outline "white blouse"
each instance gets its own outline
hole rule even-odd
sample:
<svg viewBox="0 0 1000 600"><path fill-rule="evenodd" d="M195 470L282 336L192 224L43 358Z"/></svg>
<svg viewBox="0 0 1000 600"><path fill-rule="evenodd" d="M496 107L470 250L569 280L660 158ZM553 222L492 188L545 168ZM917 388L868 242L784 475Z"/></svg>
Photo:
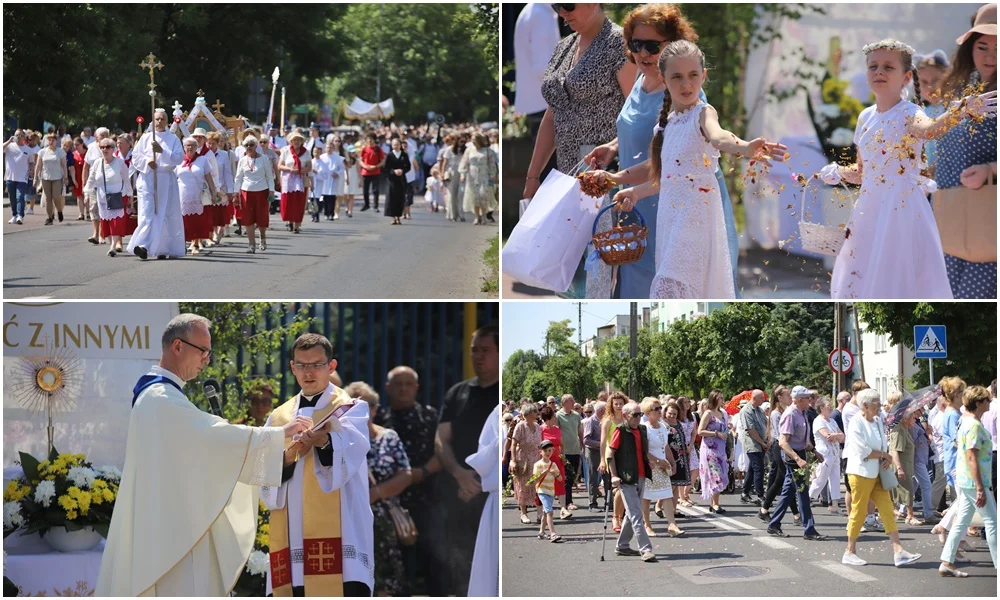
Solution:
<svg viewBox="0 0 1000 600"><path fill-rule="evenodd" d="M647 423L642 425L646 428L647 434L648 446L649 454L654 457L661 460L667 460L665 450L668 440L668 429L662 420L661 421L658 428L654 428Z"/></svg>
<svg viewBox="0 0 1000 600"><path fill-rule="evenodd" d="M305 190L303 177L297 173L288 171L281 171L281 180L282 192L296 192ZM292 154L294 147L289 145L282 148L279 160L279 164L294 168L295 164ZM308 152L299 157L302 171L303 174L309 174L312 168L311 159Z"/></svg>
<svg viewBox="0 0 1000 600"><path fill-rule="evenodd" d="M871 479L879 476L879 460L874 458L866 458L874 451L888 452L888 443L881 418L876 418L869 422L861 413L852 420L848 428L844 453L847 458L847 473Z"/></svg>
<svg viewBox="0 0 1000 600"><path fill-rule="evenodd" d="M252 159L245 155L239 159L234 185L237 190L248 191L274 191L274 175L270 158L258 153L257 157Z"/></svg>

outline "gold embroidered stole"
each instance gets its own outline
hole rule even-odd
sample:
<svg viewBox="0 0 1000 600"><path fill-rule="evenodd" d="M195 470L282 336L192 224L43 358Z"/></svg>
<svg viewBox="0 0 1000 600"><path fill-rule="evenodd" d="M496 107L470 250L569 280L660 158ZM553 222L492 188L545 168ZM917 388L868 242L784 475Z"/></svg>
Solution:
<svg viewBox="0 0 1000 600"><path fill-rule="evenodd" d="M303 460L302 496L303 563L305 596L344 596L340 489L329 493L323 492L314 471L315 452L311 451L296 460ZM272 588L274 597L292 597L292 570L288 524L288 508L286 495L286 507L272 511L270 521L270 561ZM313 412L313 421L318 422L346 403L345 409L352 405L350 398L342 389L335 387L330 404ZM271 426L278 427L283 426L294 418L298 404L298 395L275 409L271 418ZM292 443L288 439L286 447Z"/></svg>

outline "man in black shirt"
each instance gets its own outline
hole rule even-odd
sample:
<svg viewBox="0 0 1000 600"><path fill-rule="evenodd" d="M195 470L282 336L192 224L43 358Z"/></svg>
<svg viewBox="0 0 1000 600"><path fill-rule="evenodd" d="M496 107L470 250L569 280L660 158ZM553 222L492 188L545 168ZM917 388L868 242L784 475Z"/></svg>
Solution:
<svg viewBox="0 0 1000 600"><path fill-rule="evenodd" d="M435 440L435 450L444 472L440 478L438 505L445 510L444 522L450 559L448 564L452 580L450 594L466 597L479 522L487 496L483 491L477 473L464 462L466 457L478 451L478 440L486 420L499 403L499 329L494 326L484 326L473 334L471 348L473 367L476 377L453 386L447 393Z"/></svg>

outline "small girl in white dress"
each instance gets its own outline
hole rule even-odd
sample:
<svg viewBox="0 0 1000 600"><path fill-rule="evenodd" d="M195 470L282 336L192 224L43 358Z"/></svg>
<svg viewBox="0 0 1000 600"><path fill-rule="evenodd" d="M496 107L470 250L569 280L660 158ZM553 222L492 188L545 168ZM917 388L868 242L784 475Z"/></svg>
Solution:
<svg viewBox="0 0 1000 600"><path fill-rule="evenodd" d="M900 41L888 39L863 47L867 66L867 81L876 99L876 104L865 109L858 117L854 141L858 149L857 163L848 167L829 165L818 174L827 184L838 185L842 179L862 186L859 197L845 231L846 240L837 257L831 279L831 294L834 299L952 299L951 292L938 230L927 195L935 190L934 182L920 175L923 141L941 135L967 116L979 117L996 112L996 92L967 97L936 118L929 118L922 108L907 100L904 91L912 80L918 86L913 60L914 49Z"/></svg>
<svg viewBox="0 0 1000 600"><path fill-rule="evenodd" d="M650 298L686 298L691 299L736 298L723 211L716 176L720 151L752 158L769 167L768 156L783 162L786 148L761 138L746 142L720 127L716 110L698 97L706 76L704 53L693 43L682 39L669 44L661 51L658 66L666 86L664 100L650 150L651 180L639 186L618 192L613 200L621 210L631 211L637 200L652 195L659 187L655 257L656 272L650 290Z"/></svg>
<svg viewBox="0 0 1000 600"><path fill-rule="evenodd" d="M429 204L432 211L437 213L444 204L444 185L440 179L440 174L439 170L436 166L431 169L431 176L427 178L426 183L427 190L425 195L425 199Z"/></svg>

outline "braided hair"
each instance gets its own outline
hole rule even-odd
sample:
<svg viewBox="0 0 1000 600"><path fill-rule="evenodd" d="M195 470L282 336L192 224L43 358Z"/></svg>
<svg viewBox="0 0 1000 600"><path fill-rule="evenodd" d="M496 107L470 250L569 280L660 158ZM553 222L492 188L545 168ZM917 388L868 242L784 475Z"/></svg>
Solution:
<svg viewBox="0 0 1000 600"><path fill-rule="evenodd" d="M651 143L649 157L652 164L652 178L658 184L662 169L662 165L660 155L662 150L664 134L663 129L667 124L672 102L668 85L664 90L664 98L657 122L658 126ZM665 75L667 62L671 57L698 57L701 68L705 69L705 56L701 49L694 43L686 40L677 40L665 46L661 52L658 61L658 66L661 76Z"/></svg>

